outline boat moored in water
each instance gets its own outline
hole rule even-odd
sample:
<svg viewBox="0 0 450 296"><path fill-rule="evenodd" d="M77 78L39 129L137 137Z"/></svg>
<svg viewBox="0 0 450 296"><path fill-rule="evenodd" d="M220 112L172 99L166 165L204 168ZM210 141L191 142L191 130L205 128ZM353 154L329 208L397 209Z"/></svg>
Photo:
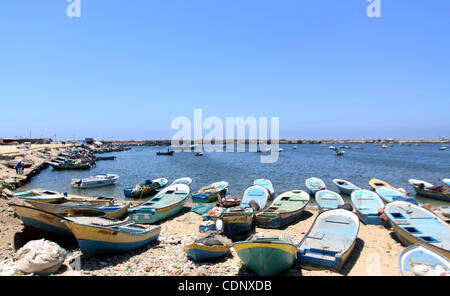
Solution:
<svg viewBox="0 0 450 296"><path fill-rule="evenodd" d="M91 176L87 178L81 179L72 179L71 184L70 182L71 187L76 188L94 188L112 185L119 179L119 176L115 174L96 174L98 175Z"/></svg>
<svg viewBox="0 0 450 296"><path fill-rule="evenodd" d="M159 179L150 180L146 180L142 183L138 184L133 188L124 189L124 193L125 197L132 198L140 198L147 197L153 195L159 190L167 185L168 181L166 178L157 178Z"/></svg>

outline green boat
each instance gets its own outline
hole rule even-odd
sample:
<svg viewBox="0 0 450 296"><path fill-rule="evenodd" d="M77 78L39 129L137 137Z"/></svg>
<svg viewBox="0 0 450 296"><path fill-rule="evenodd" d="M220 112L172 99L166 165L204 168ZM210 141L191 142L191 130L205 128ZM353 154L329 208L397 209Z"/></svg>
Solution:
<svg viewBox="0 0 450 296"><path fill-rule="evenodd" d="M129 216L134 223L151 224L172 216L179 212L183 207L186 200L190 192L189 186L182 184L178 184L169 186L147 201L136 207L128 210Z"/></svg>
<svg viewBox="0 0 450 296"><path fill-rule="evenodd" d="M267 276L275 275L285 270L290 268L296 259L297 249L289 235L285 235L280 237L266 237L268 238L253 235L246 241L237 242L233 244L233 248L237 253L244 265L258 275Z"/></svg>

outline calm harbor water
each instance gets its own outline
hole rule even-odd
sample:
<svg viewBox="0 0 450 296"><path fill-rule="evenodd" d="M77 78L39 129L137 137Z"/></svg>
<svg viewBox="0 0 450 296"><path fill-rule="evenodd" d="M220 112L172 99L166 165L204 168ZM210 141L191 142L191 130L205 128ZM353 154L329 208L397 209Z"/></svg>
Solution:
<svg viewBox="0 0 450 296"><path fill-rule="evenodd" d="M277 194L296 189L306 190L305 180L310 177L318 177L324 180L329 190L338 191L332 180L336 178L345 179L363 188L369 188L368 181L373 177L384 180L397 187L403 187L414 195L414 191L408 182L409 178L420 179L435 184L442 184L441 179L450 177L450 150L439 151L440 144L425 143L418 146L401 146L397 144L386 149L370 144L349 145L353 148L347 150L344 156L336 156L328 147L317 144L296 145L297 149L293 149L294 144L280 145L284 150L280 153L278 162L268 164L260 163L260 153L248 152L218 152L206 153L202 156L194 156L194 152L180 152L170 156L157 156L156 151L165 151L168 147L134 147L130 150L116 153L110 153L101 155L116 155L117 159L113 161L99 161L94 169L83 171L55 171L50 167L33 178L26 186L19 189L19 191L39 188L89 195L113 196L119 199L124 199L123 190L147 179L165 177L171 182L175 179L188 176L192 178L191 191L195 192L203 186L222 180L229 182L229 194L241 197L244 191L256 178L267 178L271 180ZM72 178L83 178L100 173L116 173L121 177L113 186L91 189L73 189L68 186ZM449 203L417 196L420 203L427 202L437 206ZM364 150L353 149L357 146L363 146ZM345 195L343 199L350 200Z"/></svg>

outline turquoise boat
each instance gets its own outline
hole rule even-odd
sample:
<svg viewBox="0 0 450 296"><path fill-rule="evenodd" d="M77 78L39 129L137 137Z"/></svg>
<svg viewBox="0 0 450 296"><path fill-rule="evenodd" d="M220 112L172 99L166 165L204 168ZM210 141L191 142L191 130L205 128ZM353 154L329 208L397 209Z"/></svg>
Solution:
<svg viewBox="0 0 450 296"><path fill-rule="evenodd" d="M375 188L375 191L385 203L389 203L393 201L398 200L410 202L415 204L418 205L419 203L412 197L403 196L402 192L395 188L383 186L382 186Z"/></svg>
<svg viewBox="0 0 450 296"><path fill-rule="evenodd" d="M253 201L257 203L259 208L259 209L256 210L261 210L265 208L266 205L269 198L269 193L265 188L258 185L254 185L246 189L243 195L243 197L241 201L241 208L245 209L250 207L250 202Z"/></svg>
<svg viewBox="0 0 450 296"><path fill-rule="evenodd" d="M252 208L240 209L241 208L234 209L236 208L227 208L224 212L216 221L219 219L222 221L222 232L228 237L233 237L250 232L252 230L253 224L254 212Z"/></svg>
<svg viewBox="0 0 450 296"><path fill-rule="evenodd" d="M263 276L272 276L290 268L293 264L295 262L297 250L295 245L290 236L286 235L279 237L263 237L254 235L245 241L237 242L233 243L233 247L244 265L258 275Z"/></svg>
<svg viewBox="0 0 450 296"><path fill-rule="evenodd" d="M255 217L255 221L256 225L266 228L279 228L298 220L302 215L306 207L310 200L309 194L302 190L291 190L280 195L275 198L272 204L261 212L257 213Z"/></svg>
<svg viewBox="0 0 450 296"><path fill-rule="evenodd" d="M337 209L339 205L344 205L344 201L342 197L337 193L329 190L322 190L317 192L316 191L315 197L316 201L319 206L319 211L324 211L333 209Z"/></svg>
<svg viewBox="0 0 450 296"><path fill-rule="evenodd" d="M356 213L364 224L378 225L389 226L388 222L381 222L379 215L379 209L383 209L385 205L382 200L375 192L363 189L355 191L351 193L351 201L355 209Z"/></svg>
<svg viewBox="0 0 450 296"><path fill-rule="evenodd" d="M62 222L70 229L75 236L81 250L84 255L88 255L110 253L127 252L144 246L158 239L161 230L161 226L152 229L133 224L106 226L91 225L68 221Z"/></svg>
<svg viewBox="0 0 450 296"><path fill-rule="evenodd" d="M385 212L389 219L392 227L395 232L398 239L406 246L419 243L431 248L443 255L448 259L450 259L450 226L443 220L430 211L414 204L402 201L395 201L386 205Z"/></svg>
<svg viewBox="0 0 450 296"><path fill-rule="evenodd" d="M339 271L345 263L351 254L355 246L359 228L359 221L357 216L352 212L342 209L327 210L318 215L308 232L297 247L297 259L301 265L315 267L324 267Z"/></svg>
<svg viewBox="0 0 450 296"><path fill-rule="evenodd" d="M222 257L226 255L229 251L232 245L232 241L220 235L218 235L212 232L202 235L194 241L190 242L186 242L184 245L184 250L192 260L197 261L205 261Z"/></svg>
<svg viewBox="0 0 450 296"><path fill-rule="evenodd" d="M450 275L450 263L448 259L439 253L432 249L428 247L421 244L414 244L404 249L401 253L399 257L399 261L400 271L403 276L415 276L418 270L418 267L423 267L419 269L423 274L424 266L427 273L426 275L442 275L444 272L446 276ZM437 269L441 269L441 272L437 272ZM439 266L441 268L436 268Z"/></svg>
<svg viewBox="0 0 450 296"><path fill-rule="evenodd" d="M182 184L188 185L188 186L192 183L192 179L188 177L183 177L185 178L181 178L177 179L171 183L171 185Z"/></svg>
<svg viewBox="0 0 450 296"><path fill-rule="evenodd" d="M207 186L203 187L195 194L191 197L193 202L202 203L209 203L218 200L219 195L224 196L225 196L228 189L228 182L224 181L220 181L211 184Z"/></svg>
<svg viewBox="0 0 450 296"><path fill-rule="evenodd" d="M186 200L190 192L189 186L182 184L175 185L171 185L164 189L147 201L135 207L128 210L129 216L133 222L138 223L147 224L154 223L172 216L179 212L183 207Z"/></svg>
<svg viewBox="0 0 450 296"><path fill-rule="evenodd" d="M267 189L269 193L269 196L272 196L274 193L274 189L272 184L270 180L261 178L256 180L253 183L253 185L258 185L262 187Z"/></svg>
<svg viewBox="0 0 450 296"><path fill-rule="evenodd" d="M334 183L341 193L346 195L350 196L353 191L356 190L361 189L361 188L348 181L341 179L334 179L332 182Z"/></svg>
<svg viewBox="0 0 450 296"><path fill-rule="evenodd" d="M306 179L305 184L309 193L309 194L314 195L317 191L326 189L326 185L325 184L322 180L318 178L313 177L311 178Z"/></svg>

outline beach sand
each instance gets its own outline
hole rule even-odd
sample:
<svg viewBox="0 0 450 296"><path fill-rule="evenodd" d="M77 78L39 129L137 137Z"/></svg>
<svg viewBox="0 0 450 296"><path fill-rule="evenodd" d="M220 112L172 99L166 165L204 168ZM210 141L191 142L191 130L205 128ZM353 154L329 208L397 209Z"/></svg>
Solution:
<svg viewBox="0 0 450 296"><path fill-rule="evenodd" d="M177 215L161 223L162 229L159 240L140 249L121 254L100 255L88 257L80 256L81 252L78 248L76 242L56 241L68 250L69 255L61 270L55 275L80 275L84 276L93 275L97 276L108 275L142 275L157 276L168 275L191 276L218 276L251 275L253 273L243 266L236 252L232 249L227 256L209 262L197 263L190 260L183 249L183 243L199 234L198 226L202 221L202 217L190 211L186 208ZM302 267L297 262L288 270L280 274L286 276L338 276L342 275L357 276L377 275L392 276L400 275L398 261L400 252L405 248L396 239L392 230L379 226L365 225L361 222L355 249L340 272L336 272L325 269L321 270L309 270ZM0 262L13 258L14 254L27 240L22 233L23 227L20 219L16 217L13 210L7 206L7 202L21 202L14 198L8 201L0 197ZM277 236L288 233L296 243L300 242L312 224L319 211L313 207L306 210L299 221L283 229L270 229L256 228L256 232L269 236Z"/></svg>

